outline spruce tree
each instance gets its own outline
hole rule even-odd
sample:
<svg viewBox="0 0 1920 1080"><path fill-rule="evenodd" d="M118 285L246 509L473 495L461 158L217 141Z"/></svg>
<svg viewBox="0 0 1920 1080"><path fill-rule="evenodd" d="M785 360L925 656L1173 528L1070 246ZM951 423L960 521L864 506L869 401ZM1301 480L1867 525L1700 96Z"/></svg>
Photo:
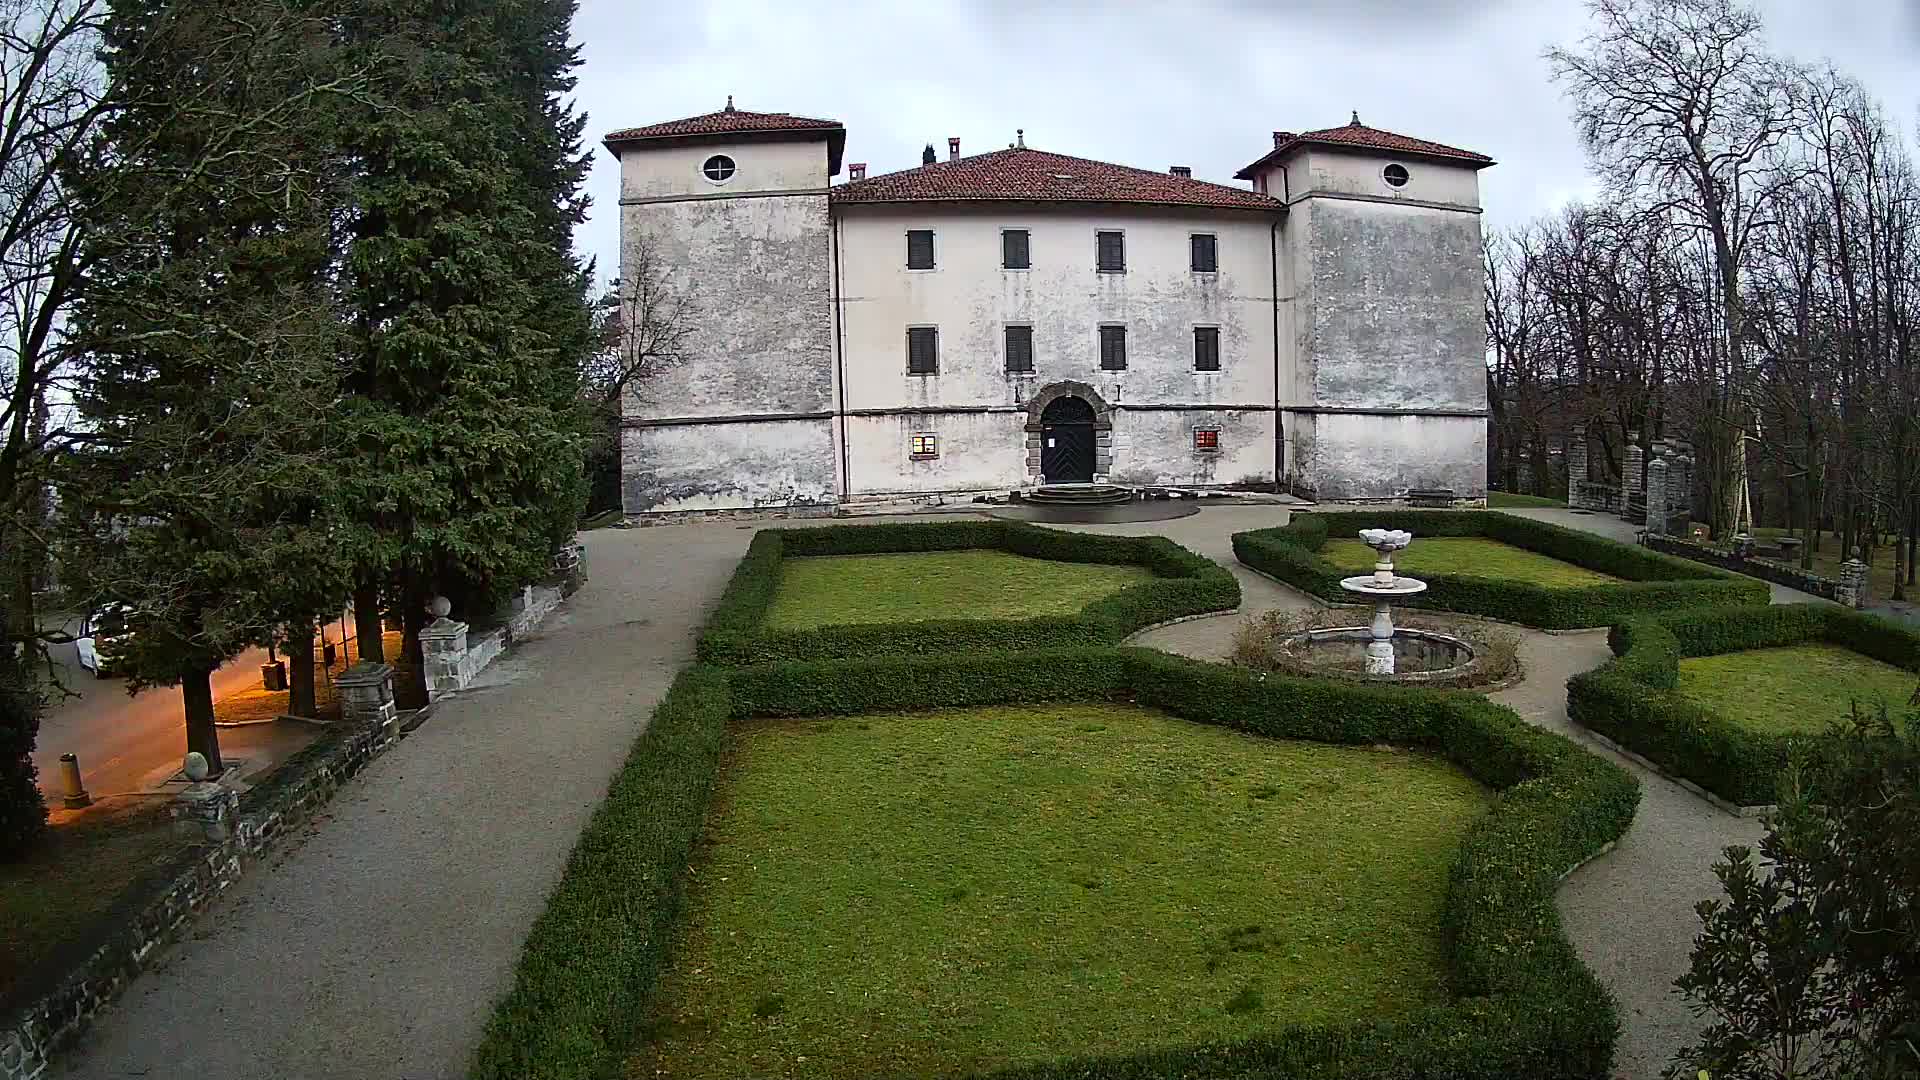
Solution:
<svg viewBox="0 0 1920 1080"><path fill-rule="evenodd" d="M569 534L584 503L584 425L573 380L577 359L590 343L584 274L570 253L570 230L580 215L579 121L559 102L576 59L564 42L571 5L517 1L441 4L391 0L362 7L346 24L349 46L381 67L379 101L350 132L350 153L357 164L346 278L356 337L349 406L357 461L349 479L352 503L362 509L356 601L384 588L402 612L414 677L402 696L417 701L423 694L417 641L431 594L447 594L463 616L492 602L506 589L546 574L554 546Z"/></svg>
<svg viewBox="0 0 1920 1080"><path fill-rule="evenodd" d="M72 573L95 601L118 601L134 611L123 665L133 687L179 684L186 705L187 747L221 769L209 675L245 645L270 639L290 613L345 594L344 566L315 510L333 505L334 443L329 425L338 391L342 327L327 285L334 265L331 104L352 90L336 68L326 24L292 0L236 6L212 0L113 3L104 58L117 107L96 149L75 168L92 271L80 294L72 328L84 360L76 402L91 434L62 477L62 516Z"/></svg>

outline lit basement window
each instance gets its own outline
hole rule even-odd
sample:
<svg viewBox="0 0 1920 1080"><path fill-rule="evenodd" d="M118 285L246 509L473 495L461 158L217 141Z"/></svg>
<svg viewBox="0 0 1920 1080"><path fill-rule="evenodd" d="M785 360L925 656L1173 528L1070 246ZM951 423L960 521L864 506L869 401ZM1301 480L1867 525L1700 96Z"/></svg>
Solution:
<svg viewBox="0 0 1920 1080"><path fill-rule="evenodd" d="M1196 429L1194 433L1194 450L1199 451L1219 451L1219 431L1211 429Z"/></svg>
<svg viewBox="0 0 1920 1080"><path fill-rule="evenodd" d="M919 459L938 458L937 434L915 434L911 436L910 449L912 458Z"/></svg>

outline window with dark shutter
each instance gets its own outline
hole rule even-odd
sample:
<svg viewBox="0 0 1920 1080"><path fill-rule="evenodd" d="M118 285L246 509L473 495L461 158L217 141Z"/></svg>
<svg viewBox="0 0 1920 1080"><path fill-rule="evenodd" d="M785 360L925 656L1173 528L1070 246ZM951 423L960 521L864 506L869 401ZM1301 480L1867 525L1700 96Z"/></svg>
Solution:
<svg viewBox="0 0 1920 1080"><path fill-rule="evenodd" d="M1033 330L1031 326L1011 325L1005 328L1005 353L1006 371L1013 373L1029 373L1034 370L1033 351Z"/></svg>
<svg viewBox="0 0 1920 1080"><path fill-rule="evenodd" d="M908 373L916 375L928 375L937 374L938 363L937 354L937 329L929 327L911 327L907 332Z"/></svg>
<svg viewBox="0 0 1920 1080"><path fill-rule="evenodd" d="M1209 234L1194 234L1190 236L1191 258L1191 269L1195 272L1217 272L1217 256L1216 237Z"/></svg>
<svg viewBox="0 0 1920 1080"><path fill-rule="evenodd" d="M1100 231L1096 233L1097 245L1097 269L1101 272L1125 272L1124 234L1118 231Z"/></svg>
<svg viewBox="0 0 1920 1080"><path fill-rule="evenodd" d="M1003 269L1030 269L1029 234L1028 230L1003 230Z"/></svg>
<svg viewBox="0 0 1920 1080"><path fill-rule="evenodd" d="M1099 331L1100 335L1100 366L1102 370L1118 371L1127 369L1126 340L1126 328L1122 326L1101 326Z"/></svg>
<svg viewBox="0 0 1920 1080"><path fill-rule="evenodd" d="M912 230L907 233L907 265L909 269L933 269L935 265L934 258L934 234L932 230Z"/></svg>
<svg viewBox="0 0 1920 1080"><path fill-rule="evenodd" d="M1219 448L1219 431L1215 429L1196 429L1194 433L1194 450L1202 452L1217 452Z"/></svg>
<svg viewBox="0 0 1920 1080"><path fill-rule="evenodd" d="M1210 327L1195 327L1194 332L1194 366L1197 371L1220 371L1219 329Z"/></svg>

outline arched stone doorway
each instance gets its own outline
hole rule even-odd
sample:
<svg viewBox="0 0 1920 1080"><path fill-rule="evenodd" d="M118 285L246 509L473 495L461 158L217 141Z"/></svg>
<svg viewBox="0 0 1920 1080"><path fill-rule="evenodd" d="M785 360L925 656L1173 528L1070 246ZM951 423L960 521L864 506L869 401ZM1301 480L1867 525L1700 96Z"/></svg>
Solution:
<svg viewBox="0 0 1920 1080"><path fill-rule="evenodd" d="M1033 479L1042 483L1085 483L1109 471L1111 463L1111 407L1091 386L1067 380L1039 389L1027 403L1028 470Z"/></svg>
<svg viewBox="0 0 1920 1080"><path fill-rule="evenodd" d="M1094 429L1094 412L1091 404L1077 396L1068 395L1056 398L1044 408L1041 419L1042 429L1041 471L1044 483L1091 483L1095 472L1096 443Z"/></svg>

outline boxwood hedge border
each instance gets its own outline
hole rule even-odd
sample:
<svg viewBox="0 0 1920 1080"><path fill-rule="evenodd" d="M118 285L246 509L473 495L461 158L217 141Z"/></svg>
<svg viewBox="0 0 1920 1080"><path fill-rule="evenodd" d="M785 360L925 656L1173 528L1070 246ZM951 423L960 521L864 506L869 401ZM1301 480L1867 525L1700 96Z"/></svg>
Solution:
<svg viewBox="0 0 1920 1080"><path fill-rule="evenodd" d="M1474 695L1268 677L1143 650L1084 646L1019 652L808 661L732 668L698 665L685 670L659 705L569 859L565 872L529 937L511 988L489 1022L471 1070L474 1077L558 1080L614 1075L641 1038L685 898L686 869L704 823L731 722L751 717L816 715L1088 700L1127 701L1262 736L1361 745L1385 743L1441 754L1498 792L1493 808L1466 836L1451 868L1442 926L1454 1000L1389 1019L1282 1029L1250 1040L1018 1066L989 1074L992 1080L1061 1080L1248 1077L1601 1078L1607 1075L1619 1026L1613 1001L1566 939L1553 901L1565 872L1608 848L1629 826L1639 799L1638 783L1624 770Z"/></svg>
<svg viewBox="0 0 1920 1080"><path fill-rule="evenodd" d="M763 530L756 534L698 641L699 661L726 666L909 653L939 654L986 649L1023 649L1116 643L1147 627L1187 617L1231 611L1240 605L1240 587L1231 571L1160 536L1118 536L1064 531L998 519L983 521L888 523ZM1142 566L1155 576L1087 604L1077 615L1018 619L946 619L775 630L763 626L787 557L964 550L991 549L1048 560Z"/></svg>
<svg viewBox="0 0 1920 1080"><path fill-rule="evenodd" d="M1497 511L1429 511L1384 509L1362 511L1295 513L1287 526L1233 534L1233 547L1240 562L1307 593L1337 603L1354 602L1338 585L1342 577L1353 576L1317 554L1329 536L1352 536L1365 527L1404 529L1419 537L1482 536L1623 579L1621 583L1564 588L1465 574L1427 574L1428 591L1399 602L1410 606L1479 615L1543 629L1572 629L1608 626L1635 614L1691 607L1769 603L1770 591L1764 582L1584 532Z"/></svg>
<svg viewBox="0 0 1920 1080"><path fill-rule="evenodd" d="M1678 694L1678 664L1681 659L1826 641L1920 674L1920 632L1870 614L1828 604L1799 604L1762 607L1738 606L1687 610L1623 620L1610 629L1609 642L1616 659L1568 681L1568 708L1571 719L1735 808L1760 808L1774 803L1779 775L1787 765L1790 745L1824 737L1757 732ZM1845 703L1837 703L1834 722L1844 720Z"/></svg>

